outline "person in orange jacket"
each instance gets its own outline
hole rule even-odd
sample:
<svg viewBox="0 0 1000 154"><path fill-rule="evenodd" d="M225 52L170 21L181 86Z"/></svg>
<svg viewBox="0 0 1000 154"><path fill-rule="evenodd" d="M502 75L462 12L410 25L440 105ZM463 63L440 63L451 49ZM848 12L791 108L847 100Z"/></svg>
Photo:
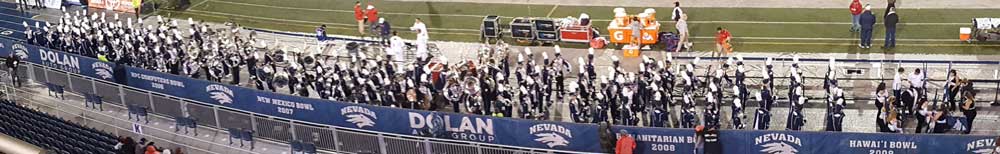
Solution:
<svg viewBox="0 0 1000 154"><path fill-rule="evenodd" d="M636 144L634 138L631 137L626 130L622 129L619 133L619 138L616 145L615 152L617 154L633 154L634 148L635 150Z"/></svg>
<svg viewBox="0 0 1000 154"><path fill-rule="evenodd" d="M358 30L362 35L365 34L364 31L364 21L365 17L362 7L361 9L361 5L360 1L356 1L356 3L354 7L354 17L358 24Z"/></svg>
<svg viewBox="0 0 1000 154"><path fill-rule="evenodd" d="M853 0L851 4L850 5L850 11L852 15L852 26L850 30L852 32L857 32L860 30L860 26L861 26L859 23L860 19L860 15L863 11L863 9L860 0Z"/></svg>
<svg viewBox="0 0 1000 154"><path fill-rule="evenodd" d="M718 26L717 31L716 40L717 50L720 55L723 56L730 54L733 50L733 49L730 43L731 38L731 34L728 30Z"/></svg>

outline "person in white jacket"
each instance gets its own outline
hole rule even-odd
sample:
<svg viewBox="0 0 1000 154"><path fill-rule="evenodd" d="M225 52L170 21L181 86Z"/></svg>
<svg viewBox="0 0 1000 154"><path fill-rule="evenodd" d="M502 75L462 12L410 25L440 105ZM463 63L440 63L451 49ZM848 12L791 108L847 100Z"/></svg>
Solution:
<svg viewBox="0 0 1000 154"><path fill-rule="evenodd" d="M390 39L390 46L388 54L392 56L393 58L392 60L396 62L400 62L404 61L403 50L404 52L404 44L405 44L402 38L397 35L399 34L395 31L392 32L392 36Z"/></svg>
<svg viewBox="0 0 1000 154"><path fill-rule="evenodd" d="M429 38L428 32L426 26L421 20L420 18L416 18L414 23L412 27L410 27L410 31L415 31L417 34L416 40L416 44L417 48L415 53L418 58L422 60L426 60L428 51L427 50L427 42Z"/></svg>

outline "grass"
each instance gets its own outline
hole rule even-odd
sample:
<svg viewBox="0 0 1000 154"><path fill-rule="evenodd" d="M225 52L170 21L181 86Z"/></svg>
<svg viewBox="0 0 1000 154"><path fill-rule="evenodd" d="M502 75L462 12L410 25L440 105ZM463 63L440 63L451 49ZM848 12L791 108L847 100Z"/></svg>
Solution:
<svg viewBox="0 0 1000 154"><path fill-rule="evenodd" d="M738 40L736 46L738 51L753 52L845 52L849 53L868 52L912 53L979 54L992 54L1000 48L994 45L962 45L957 42L957 28L971 25L971 18L992 14L1000 9L910 9L900 8L901 24L897 30L897 39L956 39L956 41L898 41L898 48L891 51L876 49L857 51L854 40L778 40L752 39ZM611 16L612 7L584 6L560 6L554 10L552 5L484 4L436 2L390 2L375 0L375 4L381 13L380 17L386 18L406 38L413 38L406 28L412 24L414 18L422 18L431 30L432 40L475 42L479 40L478 31L482 17L486 15L497 15L508 17L543 17L551 13L551 17L577 16L584 11L595 19L594 25L600 29L606 27ZM250 27L310 33L320 24L327 24L329 33L341 35L358 35L353 17L353 0L208 0L193 0L191 4L199 4L184 12L164 11L159 13L182 18L190 17L213 22L235 22ZM857 38L856 34L847 32L849 25L841 24L713 23L696 23L700 21L757 21L780 22L832 22L839 23L850 22L846 9L753 8L684 8L689 15L691 34L696 37L713 37L716 27L725 27L738 37L824 38ZM696 39L696 50L707 50L714 49L711 39ZM656 17L665 22L669 16L669 8L656 8L661 12ZM884 38L883 30L878 24L872 36L877 39ZM673 30L673 23L663 23L662 31ZM630 12L640 12L643 8L626 8ZM567 47L586 47L582 45L566 44ZM904 23L947 23L943 24L909 24ZM877 17L882 14L881 10L874 10ZM969 23L969 25L957 25L948 23ZM459 14L454 16L438 14ZM874 45L882 45L877 40ZM503 22L511 21L507 18Z"/></svg>

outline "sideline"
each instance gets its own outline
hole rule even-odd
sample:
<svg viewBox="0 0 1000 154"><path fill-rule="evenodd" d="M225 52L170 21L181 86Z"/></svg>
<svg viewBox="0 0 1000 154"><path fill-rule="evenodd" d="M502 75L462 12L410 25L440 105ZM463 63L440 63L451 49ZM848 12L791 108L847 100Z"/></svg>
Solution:
<svg viewBox="0 0 1000 154"><path fill-rule="evenodd" d="M689 21L689 23L698 24L714 23L737 24L787 24L810 25L823 25L827 24L846 25L851 25L851 22L789 22L757 21ZM322 9L302 8L264 5L258 4L235 2L226 1L206 0L218 3L224 3L236 5L240 5L261 7L283 9L330 12L343 13L354 13L350 10ZM381 14L399 15L418 16L439 16L462 17L470 17L481 18L486 15L453 14L435 14L413 13L404 13L382 12L378 12ZM898 23L901 25L960 25L964 26L971 25L971 23ZM555 5L550 11L546 17L550 17L559 5ZM592 21L610 22L613 19L592 19ZM662 24L667 23L672 23L675 21L657 21ZM512 17L501 17L504 18L514 18ZM875 23L879 25L884 23Z"/></svg>
<svg viewBox="0 0 1000 154"><path fill-rule="evenodd" d="M202 15L211 16L219 18L230 18L224 16L234 16L243 18L262 19L276 21L294 22L316 24L322 24L345 27L346 28L334 27L332 28L345 29L355 26L351 24L337 23L332 23L309 21L297 20L283 19L264 17L251 16L227 13L205 11L192 9L187 11L200 13L196 15ZM839 41L854 41L858 38L812 38L790 37L733 37L737 39L760 40L816 40ZM479 34L477 29L464 29L442 28L427 28L433 30L458 31L460 32L440 32L430 31L431 34L465 35L474 36ZM957 40L951 39L897 39L897 41L911 41L934 42L957 42ZM313 27L309 25L284 23L275 23L278 24ZM714 37L691 37L697 39L714 39ZM460 33L462 32L475 32L473 33ZM872 39L875 40L884 40L882 39Z"/></svg>

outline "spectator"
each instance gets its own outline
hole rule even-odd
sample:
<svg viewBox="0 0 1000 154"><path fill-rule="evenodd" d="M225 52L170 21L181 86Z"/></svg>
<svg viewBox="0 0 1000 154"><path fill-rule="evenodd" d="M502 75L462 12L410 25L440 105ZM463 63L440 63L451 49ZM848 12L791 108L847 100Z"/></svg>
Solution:
<svg viewBox="0 0 1000 154"><path fill-rule="evenodd" d="M391 36L392 38L391 32L392 32L390 23L383 18L379 18L378 21L379 25L378 28L380 31L381 44L384 45L389 45L389 40Z"/></svg>
<svg viewBox="0 0 1000 154"><path fill-rule="evenodd" d="M148 154L158 154L158 152L156 147L155 144L154 146L155 142L149 142L145 147L145 152L143 153Z"/></svg>
<svg viewBox="0 0 1000 154"><path fill-rule="evenodd" d="M691 46L688 44L688 40L687 40L689 36L688 31L688 27L686 22L687 18L688 18L686 14L680 14L680 18L677 22L675 26L677 28L678 34L680 38L678 42L679 47L676 48L675 52L679 52L684 48L688 48Z"/></svg>
<svg viewBox="0 0 1000 154"><path fill-rule="evenodd" d="M619 138L617 142L615 150L616 150L615 154L632 154L636 146L635 140L630 136L626 130L622 129L619 133Z"/></svg>
<svg viewBox="0 0 1000 154"><path fill-rule="evenodd" d="M124 144L122 148L119 151L120 154L135 154L137 145L134 139L130 137L125 137Z"/></svg>
<svg viewBox="0 0 1000 154"><path fill-rule="evenodd" d="M860 0L853 0L851 4L850 5L850 9L852 16L852 26L850 29L851 32L858 32L860 28L860 24L859 23L860 19L860 15L863 11L861 10L863 9Z"/></svg>
<svg viewBox="0 0 1000 154"><path fill-rule="evenodd" d="M671 19L675 21L679 21L681 19L681 15L685 14L684 13L680 6L679 0L674 2L675 7L673 9Z"/></svg>
<svg viewBox="0 0 1000 154"><path fill-rule="evenodd" d="M172 152L169 148L165 148L159 153L162 154L172 154Z"/></svg>
<svg viewBox="0 0 1000 154"><path fill-rule="evenodd" d="M134 147L133 150L135 154L144 154L146 150L146 146L147 140L145 138L141 138L138 143L133 146Z"/></svg>
<svg viewBox="0 0 1000 154"><path fill-rule="evenodd" d="M896 34L896 25L898 22L898 16L895 11L895 7L892 7L888 9L887 13L884 18L884 22L886 31L885 36L885 43L883 47L883 48L888 49L894 48L895 47L896 37L895 32Z"/></svg>
<svg viewBox="0 0 1000 154"><path fill-rule="evenodd" d="M363 35L365 34L364 29L364 22L365 16L363 11L361 7L360 1L356 1L356 3L354 7L354 17L358 24L358 30L361 35Z"/></svg>
<svg viewBox="0 0 1000 154"><path fill-rule="evenodd" d="M322 25L316 29L316 36L318 41L321 42L325 41L327 36L326 35L326 29L325 31L326 25L324 25L326 24Z"/></svg>
<svg viewBox="0 0 1000 154"><path fill-rule="evenodd" d="M17 68L19 67L20 61L20 56L17 55L13 52L12 52L6 63L7 67L9 68L12 81L16 87L20 87L21 83L19 82L19 78Z"/></svg>
<svg viewBox="0 0 1000 154"><path fill-rule="evenodd" d="M114 148L115 152L115 154L125 154L125 152L123 152L125 145L126 140L125 139L123 136L118 136L116 139L117 142L113 148Z"/></svg>
<svg viewBox="0 0 1000 154"><path fill-rule="evenodd" d="M733 49L732 48L730 43L729 43L731 39L731 35L729 31L721 27L718 27L717 30L716 40L717 50L721 56L727 55L731 53Z"/></svg>
<svg viewBox="0 0 1000 154"><path fill-rule="evenodd" d="M861 24L861 43L859 46L860 48L867 49L871 47L871 40L873 27L876 21L876 17L872 14L870 5L866 5L865 10L861 15L859 23Z"/></svg>
<svg viewBox="0 0 1000 154"><path fill-rule="evenodd" d="M180 147L178 147L173 150L174 154L184 154L184 153Z"/></svg>

